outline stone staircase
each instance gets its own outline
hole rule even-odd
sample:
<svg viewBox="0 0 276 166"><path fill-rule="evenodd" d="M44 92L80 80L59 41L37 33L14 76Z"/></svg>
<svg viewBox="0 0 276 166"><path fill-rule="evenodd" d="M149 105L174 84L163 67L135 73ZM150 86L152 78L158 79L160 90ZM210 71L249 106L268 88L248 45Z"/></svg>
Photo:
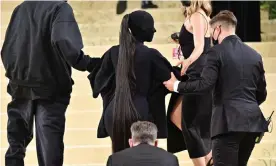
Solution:
<svg viewBox="0 0 276 166"><path fill-rule="evenodd" d="M64 141L65 143L65 155L64 166L104 166L107 158L111 152L110 138L102 139L96 139L96 130L101 115L102 107L101 99L93 99L89 83L87 79L88 72L80 72L73 69L73 78L75 81L70 105L67 111L66 129ZM116 2L112 1L107 2L105 1L98 2L94 1L68 1L72 6L82 34L85 46L84 51L91 56L99 57L114 44L118 44L118 39L120 23L123 15L115 15ZM153 42L149 46L157 49L173 64L176 62L171 58L172 48L176 46L169 39L170 34L179 30L183 19L181 15L181 4L176 1L167 2L165 1L156 1L160 8L155 10L148 10L153 16L156 22L156 26L157 32ZM275 85L276 81L276 42L263 42L259 43L247 43L257 50L263 57L268 87L268 97L266 102L261 106L266 117L270 114L273 109L276 109L275 103L276 99L276 89ZM276 166L276 130L271 133L267 133L264 138L262 143L256 146L248 164L250 166ZM2 63L0 67L1 83L0 95L1 107L0 121L1 127L1 150L0 165L4 165L4 158L5 152L8 146L6 131L7 117L6 110L7 104L10 100L10 96L6 93L7 80L4 76L4 71ZM7 25L13 10L20 2L16 1L3 1L1 4L1 41L3 41ZM37 166L35 143L35 138L28 147L26 157L26 166ZM181 166L193 166L186 151L177 154ZM264 31L273 33L273 27L267 18L267 13L262 11L262 23L265 22ZM140 8L140 1L132 1L128 3L128 8L127 12ZM166 148L166 140L160 140L160 147ZM276 123L276 114L272 119ZM168 95L167 102L170 99Z"/></svg>

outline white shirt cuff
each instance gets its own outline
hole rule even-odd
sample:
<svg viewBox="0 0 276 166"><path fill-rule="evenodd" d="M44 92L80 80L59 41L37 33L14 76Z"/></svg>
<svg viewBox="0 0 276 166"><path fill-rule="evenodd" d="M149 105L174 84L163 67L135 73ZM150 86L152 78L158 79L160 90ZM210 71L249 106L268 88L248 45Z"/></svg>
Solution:
<svg viewBox="0 0 276 166"><path fill-rule="evenodd" d="M178 93L178 86L180 82L181 81L176 81L174 84L173 90L175 90L173 91Z"/></svg>

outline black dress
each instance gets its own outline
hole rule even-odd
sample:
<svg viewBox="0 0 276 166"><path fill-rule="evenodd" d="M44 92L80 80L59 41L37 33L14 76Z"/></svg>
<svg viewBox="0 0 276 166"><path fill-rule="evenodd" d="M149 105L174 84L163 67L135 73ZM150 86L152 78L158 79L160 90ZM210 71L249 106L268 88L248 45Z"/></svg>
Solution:
<svg viewBox="0 0 276 166"><path fill-rule="evenodd" d="M163 81L170 79L170 73L173 69L169 62L156 50L148 47L139 42L136 44L135 59L135 65L136 87L135 95L133 97L134 103L141 119L139 120L145 120L153 122L158 126L158 138L167 138L166 108L165 105L165 96L170 92L163 86ZM103 100L103 113L98 128L97 138L104 138L108 136L112 136L111 134L113 126L112 122L113 120L113 101L116 84L115 80L117 61L118 60L119 46L113 46L103 55L101 64L88 76L93 92L93 97L96 98L100 93Z"/></svg>
<svg viewBox="0 0 276 166"><path fill-rule="evenodd" d="M187 149L189 154L190 158L195 158L202 157L208 154L211 150L210 126L212 111L212 93L209 93L197 95L192 94L188 95L183 95L182 106L182 131L177 128L171 120L170 116L176 103L177 99L181 95L173 93L169 104L168 111L168 141L167 146L169 152L176 153ZM186 72L186 74L182 77L181 81L184 81L199 78L205 63L206 56L204 54L209 47L210 49L210 38L205 38L205 42L204 51L202 55L193 63L189 67ZM181 48L183 54L185 59L189 57L193 51L194 47L193 35L183 25L179 37L179 41Z"/></svg>

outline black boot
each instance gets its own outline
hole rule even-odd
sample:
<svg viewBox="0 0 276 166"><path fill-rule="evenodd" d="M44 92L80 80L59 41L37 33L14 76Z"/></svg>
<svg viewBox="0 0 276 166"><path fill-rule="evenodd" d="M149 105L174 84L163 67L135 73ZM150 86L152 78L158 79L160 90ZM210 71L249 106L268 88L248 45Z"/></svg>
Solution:
<svg viewBox="0 0 276 166"><path fill-rule="evenodd" d="M119 0L117 3L116 14L121 14L125 12L127 8L127 1L123 0Z"/></svg>
<svg viewBox="0 0 276 166"><path fill-rule="evenodd" d="M152 1L143 0L142 3L141 8L144 9L154 8L158 8L158 7L155 3L154 5Z"/></svg>

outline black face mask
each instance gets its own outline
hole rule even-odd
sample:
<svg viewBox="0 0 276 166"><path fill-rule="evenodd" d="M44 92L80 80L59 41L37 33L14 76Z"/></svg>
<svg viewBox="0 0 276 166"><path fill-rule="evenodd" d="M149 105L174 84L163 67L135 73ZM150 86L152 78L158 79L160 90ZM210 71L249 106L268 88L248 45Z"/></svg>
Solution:
<svg viewBox="0 0 276 166"><path fill-rule="evenodd" d="M140 31L143 33L140 33L140 36L136 35L138 36L136 36L139 41L139 37L141 41L151 42L153 39L155 31L156 33L155 29L147 29L145 30Z"/></svg>
<svg viewBox="0 0 276 166"><path fill-rule="evenodd" d="M189 0L184 0L186 1L181 1L182 5L186 7L189 7L191 5L191 1Z"/></svg>
<svg viewBox="0 0 276 166"><path fill-rule="evenodd" d="M156 31L154 27L154 20L152 16L147 12L143 11L135 11L130 14L129 25L129 27L135 39L141 42L151 42L153 39L154 34Z"/></svg>
<svg viewBox="0 0 276 166"><path fill-rule="evenodd" d="M215 45L219 44L218 41L219 36L221 33L221 25L219 26L220 30L220 31L217 37L217 39L214 39L214 33L216 29L216 27L214 30L212 36L212 41L213 45Z"/></svg>

